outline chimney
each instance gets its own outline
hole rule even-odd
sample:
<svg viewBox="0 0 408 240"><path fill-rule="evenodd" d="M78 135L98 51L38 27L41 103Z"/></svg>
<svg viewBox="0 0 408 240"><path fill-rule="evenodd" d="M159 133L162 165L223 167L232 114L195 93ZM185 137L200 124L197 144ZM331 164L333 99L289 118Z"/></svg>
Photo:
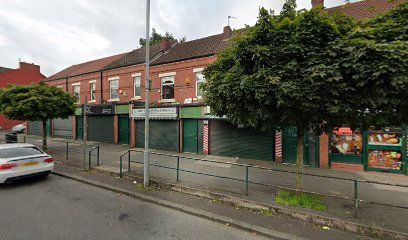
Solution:
<svg viewBox="0 0 408 240"><path fill-rule="evenodd" d="M163 38L161 41L161 50L165 52L169 50L170 49L172 44L171 43L169 39L167 38Z"/></svg>
<svg viewBox="0 0 408 240"><path fill-rule="evenodd" d="M312 8L320 7L324 8L324 0L313 0L311 1L312 5Z"/></svg>
<svg viewBox="0 0 408 240"><path fill-rule="evenodd" d="M225 26L223 30L223 39L227 39L231 38L232 34L232 30L230 26Z"/></svg>
<svg viewBox="0 0 408 240"><path fill-rule="evenodd" d="M19 69L29 69L34 70L40 72L40 66L38 65L36 65L32 63L32 64L24 62L21 62L20 60L19 65Z"/></svg>

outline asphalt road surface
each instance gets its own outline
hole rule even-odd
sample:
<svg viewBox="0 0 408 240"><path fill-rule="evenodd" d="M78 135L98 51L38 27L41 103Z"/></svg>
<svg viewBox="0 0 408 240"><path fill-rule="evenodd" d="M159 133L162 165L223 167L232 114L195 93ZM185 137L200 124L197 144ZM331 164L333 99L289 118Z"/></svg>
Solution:
<svg viewBox="0 0 408 240"><path fill-rule="evenodd" d="M156 205L148 203L115 193L93 187L57 176L51 176L44 180L39 179L24 181L8 186L0 186L0 240L27 240L65 239L74 240L85 239L89 240L94 239L181 239L220 239L225 240L234 239L266 239L250 233L197 217Z"/></svg>

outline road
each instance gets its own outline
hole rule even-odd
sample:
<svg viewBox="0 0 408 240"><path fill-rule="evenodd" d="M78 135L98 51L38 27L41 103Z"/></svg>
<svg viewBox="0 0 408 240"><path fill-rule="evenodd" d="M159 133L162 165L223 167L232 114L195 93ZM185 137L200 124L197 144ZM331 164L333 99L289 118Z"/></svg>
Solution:
<svg viewBox="0 0 408 240"><path fill-rule="evenodd" d="M9 186L0 186L0 240L8 240L29 239L34 240L39 239L43 240L50 239L96 239L100 240L105 239L201 239L263 239L265 238L247 232L232 228L197 217L114 193L55 176L51 176L45 180L25 181Z"/></svg>

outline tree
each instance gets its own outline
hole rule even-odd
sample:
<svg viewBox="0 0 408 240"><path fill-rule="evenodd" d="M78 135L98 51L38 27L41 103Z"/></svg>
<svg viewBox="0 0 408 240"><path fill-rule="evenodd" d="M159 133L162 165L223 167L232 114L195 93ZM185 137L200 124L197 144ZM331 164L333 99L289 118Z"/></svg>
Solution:
<svg viewBox="0 0 408 240"><path fill-rule="evenodd" d="M154 28L152 28L152 30L150 38L150 46L156 45L160 43L163 38L166 38L170 40L175 40L174 35L166 31L167 32L163 35L159 33L158 34ZM141 38L139 39L139 43L142 47L145 46L146 46L146 40L145 38Z"/></svg>
<svg viewBox="0 0 408 240"><path fill-rule="evenodd" d="M408 121L408 7L408 3L404 3L396 9L365 23L345 37L338 40L329 48L327 68L330 72L323 70L330 79L336 79L346 85L347 90L341 93L345 96L341 111L343 122L352 127L366 129L371 126L377 127L390 126L400 126Z"/></svg>
<svg viewBox="0 0 408 240"><path fill-rule="evenodd" d="M329 128L335 119L329 118L335 114L330 111L336 111L336 102L329 99L337 99L342 91L341 83L334 78L329 81L315 81L315 76L323 77L324 71L316 72L316 65L321 65L322 61L326 56L329 45L343 35L337 22L320 9L314 9L297 13L291 18L287 17L283 18L272 16L262 7L256 25L248 29L244 35L237 37L229 48L219 55L218 59L204 71L207 82L204 86L206 102L214 113L219 116L226 115L231 122L257 128L266 131L281 130L294 125L297 129L297 157L296 161L297 169L297 188L302 190L303 156L303 137L305 131L314 131L319 133Z"/></svg>
<svg viewBox="0 0 408 240"><path fill-rule="evenodd" d="M46 121L51 119L60 118L67 118L73 115L75 111L77 99L58 88L49 86L42 82L38 84L27 86L10 86L4 89L0 90L0 113L4 115L9 119L25 121L42 121L43 133L43 148L46 149L47 147Z"/></svg>
<svg viewBox="0 0 408 240"><path fill-rule="evenodd" d="M296 0L287 0L284 4L281 11L279 16L278 16L280 20L281 20L287 17L288 18L293 19L296 17L297 13L296 6L297 8Z"/></svg>

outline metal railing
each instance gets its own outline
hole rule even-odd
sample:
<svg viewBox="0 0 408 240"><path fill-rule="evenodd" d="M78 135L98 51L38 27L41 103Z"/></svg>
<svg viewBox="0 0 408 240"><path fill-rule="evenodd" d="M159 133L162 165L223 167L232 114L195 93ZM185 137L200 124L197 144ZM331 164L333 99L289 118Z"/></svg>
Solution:
<svg viewBox="0 0 408 240"><path fill-rule="evenodd" d="M303 173L302 176L308 176L329 179L339 180L351 182L353 183L353 198L342 196L295 189L287 187L274 185L272 184L255 181L249 179L250 173L250 169L256 169L263 170L266 172L277 172L293 174L297 174L296 172L287 170L269 168L258 166L238 163L226 162L222 162L194 157L182 156L171 154L155 152L150 152L151 155L164 156L175 158L176 162L176 167L166 166L154 163L148 165L170 170L175 170L176 180L178 183L179 181L180 172L195 174L240 182L244 183L245 195L249 196L249 188L250 184L260 185L270 187L278 187L284 189L300 192L315 194L324 196L353 201L354 205L354 216L358 218L358 211L360 203L365 202L365 203L374 204L405 209L408 209L408 206L385 203L380 202L363 200L359 198L360 186L362 183L367 184L375 184L387 186L406 188L408 189L408 185L387 183L375 181L370 181L366 180L323 175L310 173ZM226 165L237 166L245 169L245 176L242 178L237 178L194 171L180 168L180 159L191 160ZM129 149L120 156L120 176L122 179L124 174L123 169L123 162L126 157L128 162L127 171L131 172L131 162L140 164L144 164L144 162L131 160L131 152L143 153L143 150Z"/></svg>
<svg viewBox="0 0 408 240"><path fill-rule="evenodd" d="M100 145L90 144L85 144L82 142L65 139L58 139L46 137L47 145L45 149L42 143L35 143L31 142L31 144L35 145L41 148L45 151L52 150L60 151L65 153L64 156L60 156L58 160L63 161L64 157L67 162L72 154L77 154L82 156L82 164L75 164L69 163L72 165L78 165L84 169L88 169L88 170L92 168L92 157L96 157L96 166L100 166ZM12 141L8 140L9 143L28 143L28 140L33 140L42 141L43 139L42 137L30 135L21 135L17 137L17 141ZM0 142L6 142L5 135L8 133L2 133L3 139L0 139ZM56 143L61 146L50 146L49 143ZM85 163L88 156L88 164ZM79 160L78 158L74 160Z"/></svg>

